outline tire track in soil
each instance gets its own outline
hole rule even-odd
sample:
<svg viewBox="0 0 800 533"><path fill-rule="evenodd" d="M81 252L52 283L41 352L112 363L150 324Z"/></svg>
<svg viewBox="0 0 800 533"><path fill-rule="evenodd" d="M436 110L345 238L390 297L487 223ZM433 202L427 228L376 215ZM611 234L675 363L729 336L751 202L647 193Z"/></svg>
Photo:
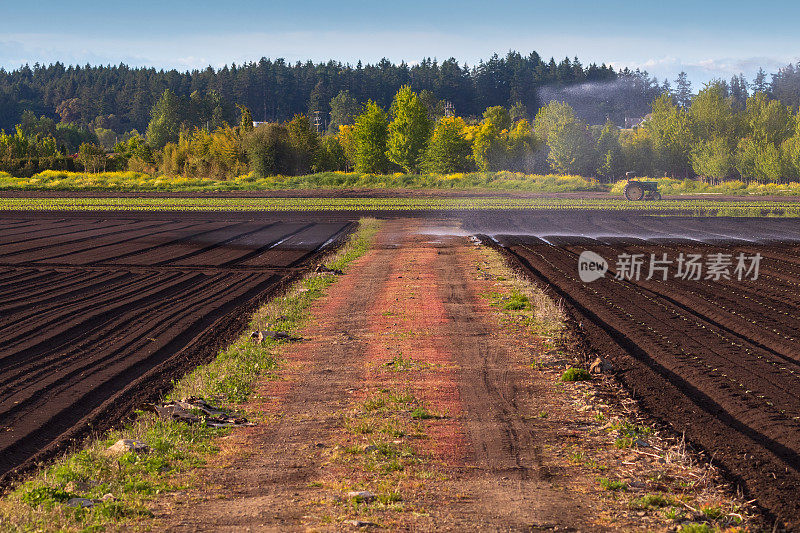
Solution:
<svg viewBox="0 0 800 533"><path fill-rule="evenodd" d="M497 331L499 327L488 304L478 295L481 290L469 273L475 268L467 262L469 243L464 239L457 239L451 246L439 250L435 265L437 278L440 282L439 293L447 313L448 347L459 370L458 384L464 413L462 423L470 440L470 456L467 462L470 467L461 472L457 483L469 486L484 526L492 529L515 530L553 529L602 531L606 528L591 522L596 513L591 510L593 497L563 489L570 486L570 480L563 478L549 468L543 452L543 447L553 436L538 432L530 415L548 406L542 399L548 394L525 368L526 361L523 355L512 348L507 337Z"/></svg>

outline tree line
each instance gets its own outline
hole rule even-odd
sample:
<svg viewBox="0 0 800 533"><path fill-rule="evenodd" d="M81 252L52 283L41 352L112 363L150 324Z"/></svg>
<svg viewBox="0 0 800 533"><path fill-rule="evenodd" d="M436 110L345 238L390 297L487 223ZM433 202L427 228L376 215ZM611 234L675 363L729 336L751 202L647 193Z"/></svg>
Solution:
<svg viewBox="0 0 800 533"><path fill-rule="evenodd" d="M591 176L610 181L632 172L639 176L703 177L714 181L733 178L771 182L800 179L800 140L797 108L773 97L776 90L791 102L791 76L800 76L800 69L786 67L768 83L762 70L750 84L742 75L709 83L695 96L684 72L672 84L649 79L645 73L613 73L614 77L587 85L551 86L538 97L546 104L531 109L518 99L510 105L489 105L478 115L456 116L456 106L427 89L416 91L411 83L400 86L385 105L375 99L362 100L345 88L326 102L327 120L320 125L317 116L299 112L288 119L263 122L255 128L252 109L246 105L234 105L215 89L184 94L165 89L149 110L143 134L135 130L119 133L97 118L88 125L24 111L11 134L0 133L0 170L27 176L44 169L130 170L177 175L224 178L253 172L260 176L346 170L365 172L442 173L507 170L537 174L555 173ZM638 116L648 113L637 127L621 127L607 112L610 92L625 94L625 86L648 101ZM573 69L573 82L580 78Z"/></svg>
<svg viewBox="0 0 800 533"><path fill-rule="evenodd" d="M342 91L347 91L361 102L372 100L387 108L399 87L409 85L419 93L426 91L452 104L459 116L479 116L485 108L498 105L509 107L518 102L533 110L541 107L540 88L557 89L583 84L626 80L626 91L607 103L604 113L618 115L612 119L635 115L647 107L659 85L644 72L617 71L606 65L584 65L577 59L545 60L535 52L525 55L512 51L502 57L496 55L473 66L461 64L453 58L441 62L428 58L416 64L394 63L384 59L374 64L345 64L335 61L323 63L303 62L289 63L282 59L262 59L256 62L186 72L117 66L67 66L60 64L24 66L11 72L0 69L0 128L11 132L26 110L61 122L79 124L93 130L99 127L121 134L133 130L143 132L149 122L151 110L166 89L181 98L216 93L223 101L248 106L257 121L283 122L298 114L330 116L330 100Z"/></svg>
<svg viewBox="0 0 800 533"><path fill-rule="evenodd" d="M707 84L687 105L681 105L668 95L662 95L652 103L652 111L640 128L621 136L622 145L627 153L626 166L638 175L661 176L688 178L699 176L715 182L728 179L754 180L764 183L775 183L800 180L800 113L797 108L784 104L782 100L771 99L766 92L758 91L749 96L745 93L737 98L728 84L718 81Z"/></svg>

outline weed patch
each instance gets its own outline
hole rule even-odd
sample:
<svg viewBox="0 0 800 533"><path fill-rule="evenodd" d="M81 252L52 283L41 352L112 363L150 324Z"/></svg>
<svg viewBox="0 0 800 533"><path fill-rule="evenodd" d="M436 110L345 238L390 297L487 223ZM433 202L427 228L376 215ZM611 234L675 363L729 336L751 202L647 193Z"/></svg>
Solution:
<svg viewBox="0 0 800 533"><path fill-rule="evenodd" d="M560 378L562 382L582 381L591 380L591 374L587 370L580 368L575 367L571 367L564 372Z"/></svg>
<svg viewBox="0 0 800 533"><path fill-rule="evenodd" d="M675 502L672 499L660 494L648 494L633 500L629 504L632 509L639 510L643 510L656 509L670 506Z"/></svg>
<svg viewBox="0 0 800 533"><path fill-rule="evenodd" d="M604 490L617 492L620 491L627 491L627 484L621 481L611 480L607 478L599 478L598 482Z"/></svg>

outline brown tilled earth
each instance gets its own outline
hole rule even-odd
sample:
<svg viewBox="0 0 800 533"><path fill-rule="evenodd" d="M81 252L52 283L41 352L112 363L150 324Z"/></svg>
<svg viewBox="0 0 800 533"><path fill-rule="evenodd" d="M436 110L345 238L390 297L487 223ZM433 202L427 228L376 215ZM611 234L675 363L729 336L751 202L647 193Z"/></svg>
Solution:
<svg viewBox="0 0 800 533"><path fill-rule="evenodd" d="M800 529L800 504L796 492L800 484L800 408L797 391L800 384L800 322L797 317L800 250L795 244L754 244L742 241L721 244L663 240L646 242L635 239L605 239L606 244L580 237L550 237L550 245L532 236L500 237L506 251L538 281L554 289L567 302L595 351L614 361L618 379L635 393L644 409L685 434L687 439L712 452L716 463L727 470L735 480L790 530ZM579 253L588 249L613 259L621 254L654 253L660 257L677 257L682 253L762 256L758 276L715 280L652 279L620 280L611 275L590 284L578 280L575 267Z"/></svg>
<svg viewBox="0 0 800 533"><path fill-rule="evenodd" d="M142 404L158 398L175 377L212 358L245 328L250 315L261 303L299 275L321 255L325 243L345 237L354 225L348 222L322 223L305 222L143 219L135 215L104 219L73 217L54 218L0 217L0 487L20 472L60 452L65 446L92 431L101 431L114 425Z"/></svg>
<svg viewBox="0 0 800 533"><path fill-rule="evenodd" d="M307 341L287 347L281 379L262 383L248 411L263 414L261 425L240 429L220 441L222 452L200 475L199 488L163 497L154 506L155 522L141 525L150 530L191 531L250 531L387 529L418 530L550 530L554 531L665 530L676 525L659 509L635 510L630 499L677 483L675 471L709 485L715 478L713 472L665 461L660 453L670 444L651 434L646 451L614 447L615 435L606 430L619 413L609 392L581 383L562 383L557 380L569 357L553 347L553 339L532 334L527 327L506 319L491 303L501 289L487 253L464 238L422 234L419 219L386 222L375 247L349 270L312 309L313 319L302 335ZM629 492L619 492L598 482L601 478L625 482ZM680 514L699 512L695 504L677 504ZM354 497L349 491L369 491ZM626 416L637 416L630 406Z"/></svg>

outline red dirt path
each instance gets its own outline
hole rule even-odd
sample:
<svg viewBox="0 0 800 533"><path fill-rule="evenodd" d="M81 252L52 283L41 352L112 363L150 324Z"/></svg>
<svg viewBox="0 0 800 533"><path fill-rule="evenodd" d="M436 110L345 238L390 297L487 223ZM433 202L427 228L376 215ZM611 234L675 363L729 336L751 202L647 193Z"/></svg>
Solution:
<svg viewBox="0 0 800 533"><path fill-rule="evenodd" d="M476 279L474 250L467 239L414 234L418 221L387 222L376 247L354 265L312 309L313 322L302 334L308 341L288 347L283 380L263 383L248 410L265 413L265 423L226 437L222 455L202 474L200 489L157 502L155 528L175 531L353 529L344 521L355 516L347 504L337 503L346 487L364 480L336 462L343 444L351 441L344 419L365 397L383 388L412 389L430 410L446 417L424 422L427 440L411 441L433 475L426 483L412 477L398 482L404 510L375 509L389 529L452 530L564 529L601 531L622 527L632 530L641 527L618 511L627 504L605 500L592 473L566 468L550 447L563 447L565 426L579 417L560 406L555 381L531 370L528 345L500 331L496 315L482 295L492 284ZM387 372L382 365L401 354L420 367L408 372ZM546 411L552 418L544 421L534 415Z"/></svg>

